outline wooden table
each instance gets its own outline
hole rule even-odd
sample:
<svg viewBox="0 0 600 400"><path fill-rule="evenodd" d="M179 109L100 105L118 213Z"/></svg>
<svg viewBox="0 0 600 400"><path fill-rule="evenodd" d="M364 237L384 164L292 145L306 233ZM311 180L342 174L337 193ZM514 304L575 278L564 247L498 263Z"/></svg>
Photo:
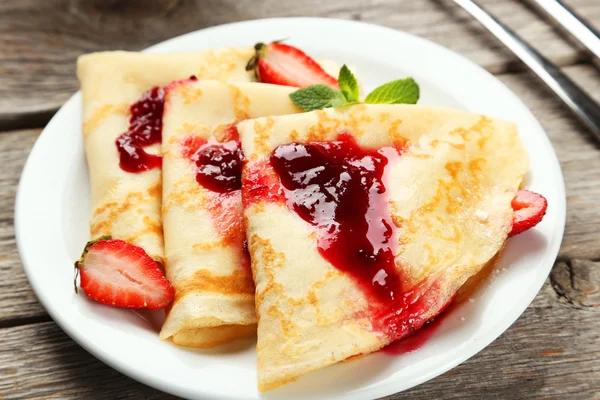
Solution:
<svg viewBox="0 0 600 400"><path fill-rule="evenodd" d="M130 398L163 399L172 397L134 381L98 361L63 333L39 304L24 275L15 244L13 220L14 198L21 170L31 148L48 119L78 87L74 73L76 56L86 52L114 49L138 50L176 35L217 24L264 17L313 15L358 20L384 25L427 38L468 57L496 75L528 105L544 127L554 145L564 173L568 198L567 226L561 250L549 280L526 312L505 334L472 359L445 374L410 391L389 397L391 399L600 399L600 147L572 115L514 56L449 0L331 0L243 0L165 1L3 0L0 7L0 399L75 398L99 399ZM600 72L591 62L591 57L526 2L507 0L482 0L483 5L564 69L566 73L600 100ZM600 29L600 0L570 0L566 2Z"/></svg>

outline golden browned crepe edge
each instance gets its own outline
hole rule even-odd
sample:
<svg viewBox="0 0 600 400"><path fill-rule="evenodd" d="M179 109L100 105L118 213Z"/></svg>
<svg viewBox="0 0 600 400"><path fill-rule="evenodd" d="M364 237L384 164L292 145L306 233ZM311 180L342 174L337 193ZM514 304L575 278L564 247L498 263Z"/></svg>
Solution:
<svg viewBox="0 0 600 400"><path fill-rule="evenodd" d="M211 197L211 192L201 187L195 180L193 165L182 156L180 145L182 139L191 135L206 138L212 138L211 131L219 138L226 126L252 116L300 112L291 102L288 96L295 88L266 84L202 80L195 82L185 82L172 86L167 94L166 110L163 140L164 167L163 180L163 213L167 259L166 267L167 275L176 289L175 301L169 311L160 335L162 339L172 338L174 343L190 347L211 347L249 334L250 330L244 326L251 325L256 332L256 320L254 308L254 283L248 274L249 285L240 281L241 277L220 274L198 267L191 279L178 278L179 273L171 274L183 267L183 256L191 257L190 249L179 249L179 243L187 243L187 239L174 241L175 237L187 231L186 225L194 218L193 214L206 208L207 196ZM220 295L237 298L228 310L232 312L234 305L245 306L250 299L253 318L240 325L241 318L229 319L207 314L209 310L204 307L198 309L196 315L186 318L180 313L195 309L193 305L212 300L207 297ZM231 243L212 229L213 220L202 222L205 230L201 241L187 246L197 252L213 252L224 246L228 247ZM175 221L173 211L189 213L188 220ZM203 114L220 103L218 114L212 116ZM178 256L176 261L169 255L174 252ZM225 293L219 294L219 287L226 288ZM219 307L215 299L212 307ZM227 337L218 337L224 332ZM188 259L185 265L192 265ZM203 300L205 291L207 299ZM225 327L219 331L218 326ZM185 334L178 335L183 330Z"/></svg>
<svg viewBox="0 0 600 400"><path fill-rule="evenodd" d="M298 137L302 138L304 133L292 130L290 136L284 139L280 137L276 139L270 138L268 132L277 122L277 118L262 118L254 121L246 121L239 125L245 149L250 160L255 161L261 158L255 153L258 152L266 155L272 147L291 141L298 141ZM403 139L400 127L402 122L396 123L386 112L379 115L380 119L386 119L390 122L389 129L381 140L374 138L362 138L361 121L369 123L368 116L360 112L366 106L355 106L353 111L344 110L352 117L347 117L346 126L352 126L354 132L360 132L359 139L375 146L381 145L381 141ZM336 126L335 116L327 110L317 112L324 126L311 128L308 133L310 140L324 140L331 139L328 130ZM259 390L268 390L295 379L298 375L294 377L284 375L268 382L259 380ZM519 166L522 170L521 177L511 184L517 189L526 170L527 158L519 144L515 144L521 153L517 157L523 155L523 163ZM503 122L484 117L480 117L479 123L475 118L475 125L480 124L484 131L490 122L504 124ZM465 275L464 279L453 280L450 290L453 294L469 277ZM507 124L503 129L511 135L511 139L517 138L515 125ZM243 132L245 128L256 132L256 136L246 138ZM501 229L506 237L511 224L502 222ZM257 212L264 208L265 204L255 206ZM503 245L504 239L500 238L498 242L498 249ZM309 369L305 368L297 374L307 373ZM503 202L510 198L510 194L505 194ZM480 139L484 145L487 139L482 136ZM466 128L461 134L468 133L470 129ZM451 110L437 109L443 113ZM496 254L497 250L491 254L490 258ZM260 322L259 324L259 343L260 339ZM258 238L262 241L266 238ZM359 112L354 113L355 109ZM507 214L504 218L508 219ZM444 280L443 276L439 279Z"/></svg>

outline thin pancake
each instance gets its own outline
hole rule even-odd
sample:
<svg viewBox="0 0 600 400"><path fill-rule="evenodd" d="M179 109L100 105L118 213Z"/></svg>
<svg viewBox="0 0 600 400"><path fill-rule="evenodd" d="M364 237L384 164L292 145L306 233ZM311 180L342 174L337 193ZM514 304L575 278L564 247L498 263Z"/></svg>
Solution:
<svg viewBox="0 0 600 400"><path fill-rule="evenodd" d="M358 105L337 109L330 109L303 114L243 121L238 127L247 161L243 175L244 211L256 290L256 306L259 319L257 352L259 389L265 391L294 380L307 373L356 355L372 352L411 333L449 304L462 284L482 269L504 244L512 224L511 202L527 169L527 159L514 124L462 111L406 105ZM387 208L397 236L392 244L394 273L401 278L402 295L388 314L383 314L370 290L381 277L373 276L368 287L354 275L344 272L325 259L317 244L322 233L316 226L308 223L290 206L293 202L288 189L284 190L270 160L273 149L288 142L305 143L338 140L341 132L351 135L363 149L400 149L400 155L390 159L385 168L384 182ZM271 182L261 188L256 182Z"/></svg>
<svg viewBox="0 0 600 400"><path fill-rule="evenodd" d="M129 129L130 105L138 101L145 92L156 86L165 86L173 81L195 75L202 78L238 81L249 81L252 77L245 69L245 64L255 51L251 48L233 48L191 53L157 54L129 53L120 51L88 54L79 58L77 71L83 95L83 130L92 194L91 238L96 238L103 235L110 235L142 247L152 257L161 263L164 255L161 215L161 172L159 168L137 173L125 172L119 165L119 155L114 141ZM158 154L160 145L153 145L146 149L149 153Z"/></svg>
<svg viewBox="0 0 600 400"><path fill-rule="evenodd" d="M188 81L175 83L167 89L163 133L163 220L165 239L166 273L175 288L175 297L160 334L163 339L171 338L175 344L193 347L211 347L242 336L253 335L256 331L256 318L254 302L254 289L248 256L243 250L244 233L242 223L241 190L233 188L225 192L213 191L197 181L198 166L195 162L200 151L209 147L221 149L233 145L238 138L232 127L241 120L263 116L288 114L300 112L288 98L292 88L256 83L228 83L213 81Z"/></svg>

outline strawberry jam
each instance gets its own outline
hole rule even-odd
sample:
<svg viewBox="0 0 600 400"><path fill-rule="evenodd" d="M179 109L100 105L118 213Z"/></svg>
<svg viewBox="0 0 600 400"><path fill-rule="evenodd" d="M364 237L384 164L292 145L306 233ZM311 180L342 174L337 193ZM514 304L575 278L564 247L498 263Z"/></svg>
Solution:
<svg viewBox="0 0 600 400"><path fill-rule="evenodd" d="M226 142L208 145L200 148L194 157L197 168L196 181L206 188L215 192L224 193L241 189L241 173L244 157L238 141L232 140Z"/></svg>
<svg viewBox="0 0 600 400"><path fill-rule="evenodd" d="M244 156L240 145L238 132L235 125L231 125L223 132L224 142L210 141L198 136L189 136L183 141L182 154L195 164L197 168L196 173L196 181L204 187L214 192L221 193L226 193L241 189L241 173Z"/></svg>
<svg viewBox="0 0 600 400"><path fill-rule="evenodd" d="M410 353L419 350L431 337L439 324L437 319L423 325L421 328L412 335L391 344L382 349L383 352L392 355L400 355Z"/></svg>
<svg viewBox="0 0 600 400"><path fill-rule="evenodd" d="M285 196L280 184L279 179L270 162L264 160L247 164L242 178L243 194L243 206L245 208L265 200L270 202L279 203L285 203Z"/></svg>
<svg viewBox="0 0 600 400"><path fill-rule="evenodd" d="M181 153L186 158L196 167L195 172L196 181L203 187L209 190L206 203L204 205L212 217L214 225L223 240L234 248L239 249L238 259L244 273L251 278L250 261L247 244L244 238L241 185L241 171L244 157L239 140L239 135L234 124L225 129L222 135L218 135L223 141L209 140L197 135L186 136L181 143Z"/></svg>
<svg viewBox="0 0 600 400"><path fill-rule="evenodd" d="M362 150L350 135L342 133L335 142L293 143L282 145L273 151L270 161L285 190L289 205L301 218L318 228L318 247L321 255L337 268L352 275L371 296L383 303L392 302L401 296L401 280L396 270L393 252L397 238L389 210L385 187L383 183L384 170L390 157L398 157L398 151L392 148L385 148L378 150Z"/></svg>
<svg viewBox="0 0 600 400"><path fill-rule="evenodd" d="M162 87L154 87L148 91L135 103L131 105L130 110L131 117L130 118L128 131L124 133L117 138L116 143L120 159L120 166L124 171L135 173L149 170L155 168L160 168L162 164L162 160L161 156L147 153L143 147L161 142L162 126L162 117L164 106L164 96L165 92Z"/></svg>
<svg viewBox="0 0 600 400"><path fill-rule="evenodd" d="M427 311L437 308L436 301L439 297L439 283L435 279L408 286L396 265L395 254L398 250L398 233L392 219L385 186L386 165L400 157L401 147L385 147L378 150L362 149L348 133L340 133L336 141L286 144L277 147L271 154L270 163L275 173L280 179L288 206L307 222L317 228L317 244L320 254L336 268L350 275L367 297L369 304L369 316L375 329L381 332L393 341L409 336L426 322ZM256 179L247 182L250 190L261 188L251 186Z"/></svg>

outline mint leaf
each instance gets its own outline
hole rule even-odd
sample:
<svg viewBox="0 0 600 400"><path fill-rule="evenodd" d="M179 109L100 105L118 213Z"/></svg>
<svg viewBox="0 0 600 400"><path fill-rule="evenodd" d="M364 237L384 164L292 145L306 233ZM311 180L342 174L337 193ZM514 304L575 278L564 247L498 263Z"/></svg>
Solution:
<svg viewBox="0 0 600 400"><path fill-rule="evenodd" d="M339 73L338 81L341 90L337 90L325 84L318 84L299 89L289 95L290 98L296 106L305 111L312 111L332 107L342 107L360 103L359 97L360 91L357 80L347 66L343 65ZM417 103L420 93L418 84L411 77L406 79L396 80L385 84L377 88L367 96L363 102L373 104L413 104Z"/></svg>
<svg viewBox="0 0 600 400"><path fill-rule="evenodd" d="M348 104L348 102L341 92L325 84L318 84L303 88L291 93L289 96L292 101L296 106L305 111L311 111L331 107L339 107Z"/></svg>
<svg viewBox="0 0 600 400"><path fill-rule="evenodd" d="M338 80L340 87L341 91L345 98L349 102L358 102L359 100L360 92L358 83L355 77L348 67L344 64L340 70Z"/></svg>
<svg viewBox="0 0 600 400"><path fill-rule="evenodd" d="M348 106L348 105L357 104L357 102L348 102L344 96L343 95L333 100L332 101L330 106L328 107L335 107L333 108Z"/></svg>
<svg viewBox="0 0 600 400"><path fill-rule="evenodd" d="M420 95L419 87L412 77L389 82L375 89L365 98L364 102L370 104L416 104Z"/></svg>

